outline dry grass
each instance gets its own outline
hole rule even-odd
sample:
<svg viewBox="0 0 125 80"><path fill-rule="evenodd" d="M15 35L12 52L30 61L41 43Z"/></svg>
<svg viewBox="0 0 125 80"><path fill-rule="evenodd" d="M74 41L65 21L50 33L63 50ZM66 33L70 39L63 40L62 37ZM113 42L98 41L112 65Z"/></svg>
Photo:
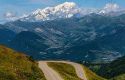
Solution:
<svg viewBox="0 0 125 80"><path fill-rule="evenodd" d="M49 66L59 73L62 77L64 80L81 80L80 77L79 79L76 73L75 69L72 65L64 63L54 62L48 62L48 66Z"/></svg>
<svg viewBox="0 0 125 80"><path fill-rule="evenodd" d="M97 75L86 67L84 66L83 66L86 76L88 80L107 80Z"/></svg>
<svg viewBox="0 0 125 80"><path fill-rule="evenodd" d="M38 67L38 64L36 62L31 60L30 58L23 54L19 53L16 52L10 49L3 46L0 46L0 80L45 80L45 79L44 75Z"/></svg>

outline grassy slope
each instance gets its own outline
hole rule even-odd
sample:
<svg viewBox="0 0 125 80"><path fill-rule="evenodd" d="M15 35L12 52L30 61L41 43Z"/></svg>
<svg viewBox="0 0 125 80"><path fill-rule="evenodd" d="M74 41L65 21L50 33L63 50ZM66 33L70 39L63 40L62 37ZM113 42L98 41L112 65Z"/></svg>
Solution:
<svg viewBox="0 0 125 80"><path fill-rule="evenodd" d="M118 58L118 59L114 61L109 64L102 66L99 71L100 75L105 77L109 79L114 78L112 77L119 78L117 77L122 78L120 77L124 78L123 80L125 80L125 59L125 55L124 57ZM122 79L117 79L120 80Z"/></svg>
<svg viewBox="0 0 125 80"><path fill-rule="evenodd" d="M33 61L29 58L23 54L20 54L10 49L3 46L0 46L0 80L45 80L45 79L44 75L38 67L37 63Z"/></svg>
<svg viewBox="0 0 125 80"><path fill-rule="evenodd" d="M107 80L97 75L86 67L84 65L83 67L86 74L87 79L90 80Z"/></svg>
<svg viewBox="0 0 125 80"><path fill-rule="evenodd" d="M121 74L123 75L120 75L109 80L125 80L125 74Z"/></svg>
<svg viewBox="0 0 125 80"><path fill-rule="evenodd" d="M59 73L60 73L60 74L63 78L65 80L82 80L80 79L79 79L77 75L76 74L74 67L69 64L64 63L52 62L48 62L48 66L50 66L51 67Z"/></svg>
<svg viewBox="0 0 125 80"><path fill-rule="evenodd" d="M62 77L66 80L82 80L78 78L75 71L74 67L69 64L63 63L52 62L48 62L48 65L58 72L59 72ZM90 70L84 66L83 67L85 71L86 75L86 76L88 80L107 80L97 75Z"/></svg>

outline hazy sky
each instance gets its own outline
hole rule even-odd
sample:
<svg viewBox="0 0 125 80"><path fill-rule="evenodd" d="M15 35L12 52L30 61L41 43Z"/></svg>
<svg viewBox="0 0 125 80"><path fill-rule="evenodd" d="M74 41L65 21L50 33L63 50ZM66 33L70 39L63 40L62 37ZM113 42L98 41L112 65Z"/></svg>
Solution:
<svg viewBox="0 0 125 80"><path fill-rule="evenodd" d="M8 12L14 14L11 16L17 15L15 16L19 16L25 14L26 14L35 10L39 8L45 8L45 7L57 5L67 1L68 2L74 2L80 7L89 8L87 7L94 8L102 8L106 3L110 3L112 1L110 0L0 0L0 21L3 21L6 14L9 15L11 14L7 14ZM112 0L113 2L118 4L119 6L124 8L125 6L125 0Z"/></svg>

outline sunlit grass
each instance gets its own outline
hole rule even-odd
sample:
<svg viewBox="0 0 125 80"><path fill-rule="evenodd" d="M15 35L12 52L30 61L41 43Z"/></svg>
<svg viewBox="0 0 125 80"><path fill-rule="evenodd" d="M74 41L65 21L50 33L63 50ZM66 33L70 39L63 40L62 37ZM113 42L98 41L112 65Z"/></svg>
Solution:
<svg viewBox="0 0 125 80"><path fill-rule="evenodd" d="M124 74L117 76L109 80L125 80L125 74Z"/></svg>
<svg viewBox="0 0 125 80"><path fill-rule="evenodd" d="M79 78L78 77L76 73L75 69L72 65L64 63L54 62L48 62L48 66L49 66L59 73L62 77L64 80L83 80Z"/></svg>
<svg viewBox="0 0 125 80"><path fill-rule="evenodd" d="M84 65L83 68L85 72L85 74L88 80L108 80L106 79L105 79L97 75L86 67Z"/></svg>
<svg viewBox="0 0 125 80"><path fill-rule="evenodd" d="M16 52L10 49L3 46L0 46L0 80L46 80L43 73L41 71L38 67L38 64L34 61L30 60L30 58L23 54L19 53Z"/></svg>

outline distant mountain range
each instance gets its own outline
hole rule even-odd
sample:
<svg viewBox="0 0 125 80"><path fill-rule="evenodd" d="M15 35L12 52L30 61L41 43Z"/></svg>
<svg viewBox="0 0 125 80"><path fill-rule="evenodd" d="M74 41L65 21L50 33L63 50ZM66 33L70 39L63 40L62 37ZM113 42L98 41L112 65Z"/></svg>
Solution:
<svg viewBox="0 0 125 80"><path fill-rule="evenodd" d="M12 16L12 19L10 17L10 20L12 20L16 19L17 20L25 21L30 22L28 21L32 22L41 21L51 20L64 18L65 20L65 18L78 17L82 17L86 15L92 14L93 13L103 15L108 15L117 16L122 14L125 13L125 10L121 8L120 7L120 6L114 3L109 3L104 6L105 7L100 9L88 8L82 8L78 6L77 5L76 3L72 2L66 2L64 3L63 3L53 7L47 7L43 9L38 9L28 14L26 14L22 16L17 18L15 17L13 18Z"/></svg>
<svg viewBox="0 0 125 80"><path fill-rule="evenodd" d="M24 58L27 64L27 60L31 65L33 63L37 70L37 66L34 61L33 61L31 57L32 57L36 60L65 60L84 63L89 64L89 62L92 64L103 64L98 72L98 74L102 76L111 80L124 80L125 74L124 64L125 62L125 10L121 9L117 4L108 4L102 9L83 9L78 7L75 3L71 2L67 2L54 7L48 7L44 9L39 9L29 14L19 18L16 18L16 20L8 22L4 24L0 25L0 44L5 45L17 51L22 52L30 56L32 56L28 58L27 56L22 55L16 56L19 54L10 54L12 53L16 53L16 52L8 48L1 46L0 47L0 51L4 57L0 58L2 62L4 62L10 60L9 63L11 65L10 61L11 62L16 66L14 61L17 60L18 62L17 57L21 59L22 61ZM37 79L37 75L33 75L34 79ZM31 78L29 74L28 73L27 79ZM15 72L11 71L8 72L11 73L11 72L15 74ZM1 74L3 74L3 71L0 71ZM6 74L4 78L8 77ZM6 51L8 56L5 55ZM29 66L30 68L33 66ZM13 75L11 76L10 77L13 77ZM98 67L97 65L96 68ZM7 74L7 69L6 72ZM18 75L17 78L18 80Z"/></svg>
<svg viewBox="0 0 125 80"><path fill-rule="evenodd" d="M23 52L29 55L34 57L34 59L63 59L75 61L83 61L102 62L108 62L114 60L119 57L123 56L125 51L124 45L125 22L124 24L125 19L125 15L124 14L117 16L111 16L96 14L92 13L83 17L75 17L63 19L58 19L46 21L38 22L30 22L18 20L13 22L9 22L5 24L4 23L5 28L9 30L14 33L14 37L13 37L6 43L9 47L13 48L18 51Z"/></svg>
<svg viewBox="0 0 125 80"><path fill-rule="evenodd" d="M73 2L65 2L65 3L57 5L58 6L52 7L47 7L44 9L38 9L30 14L25 16L20 19L20 20L25 21L33 21L31 22L35 21L39 21L52 20L60 18L69 18L75 16L81 16L82 14L80 8L78 8L76 4Z"/></svg>
<svg viewBox="0 0 125 80"><path fill-rule="evenodd" d="M108 62L114 60L119 57L123 56L125 51L125 44L124 42L125 38L124 33L125 35L125 17L124 10L120 9L118 5L116 4L107 4L104 8L104 9L99 10L87 9L87 11L80 8L74 3L72 2L67 2L54 7L50 7L43 9L39 9L24 17L22 17L15 21L8 22L3 25L0 25L0 38L1 36L0 43L4 44L18 51L23 52L31 56L35 59L63 59L77 61L83 61L102 62Z"/></svg>

